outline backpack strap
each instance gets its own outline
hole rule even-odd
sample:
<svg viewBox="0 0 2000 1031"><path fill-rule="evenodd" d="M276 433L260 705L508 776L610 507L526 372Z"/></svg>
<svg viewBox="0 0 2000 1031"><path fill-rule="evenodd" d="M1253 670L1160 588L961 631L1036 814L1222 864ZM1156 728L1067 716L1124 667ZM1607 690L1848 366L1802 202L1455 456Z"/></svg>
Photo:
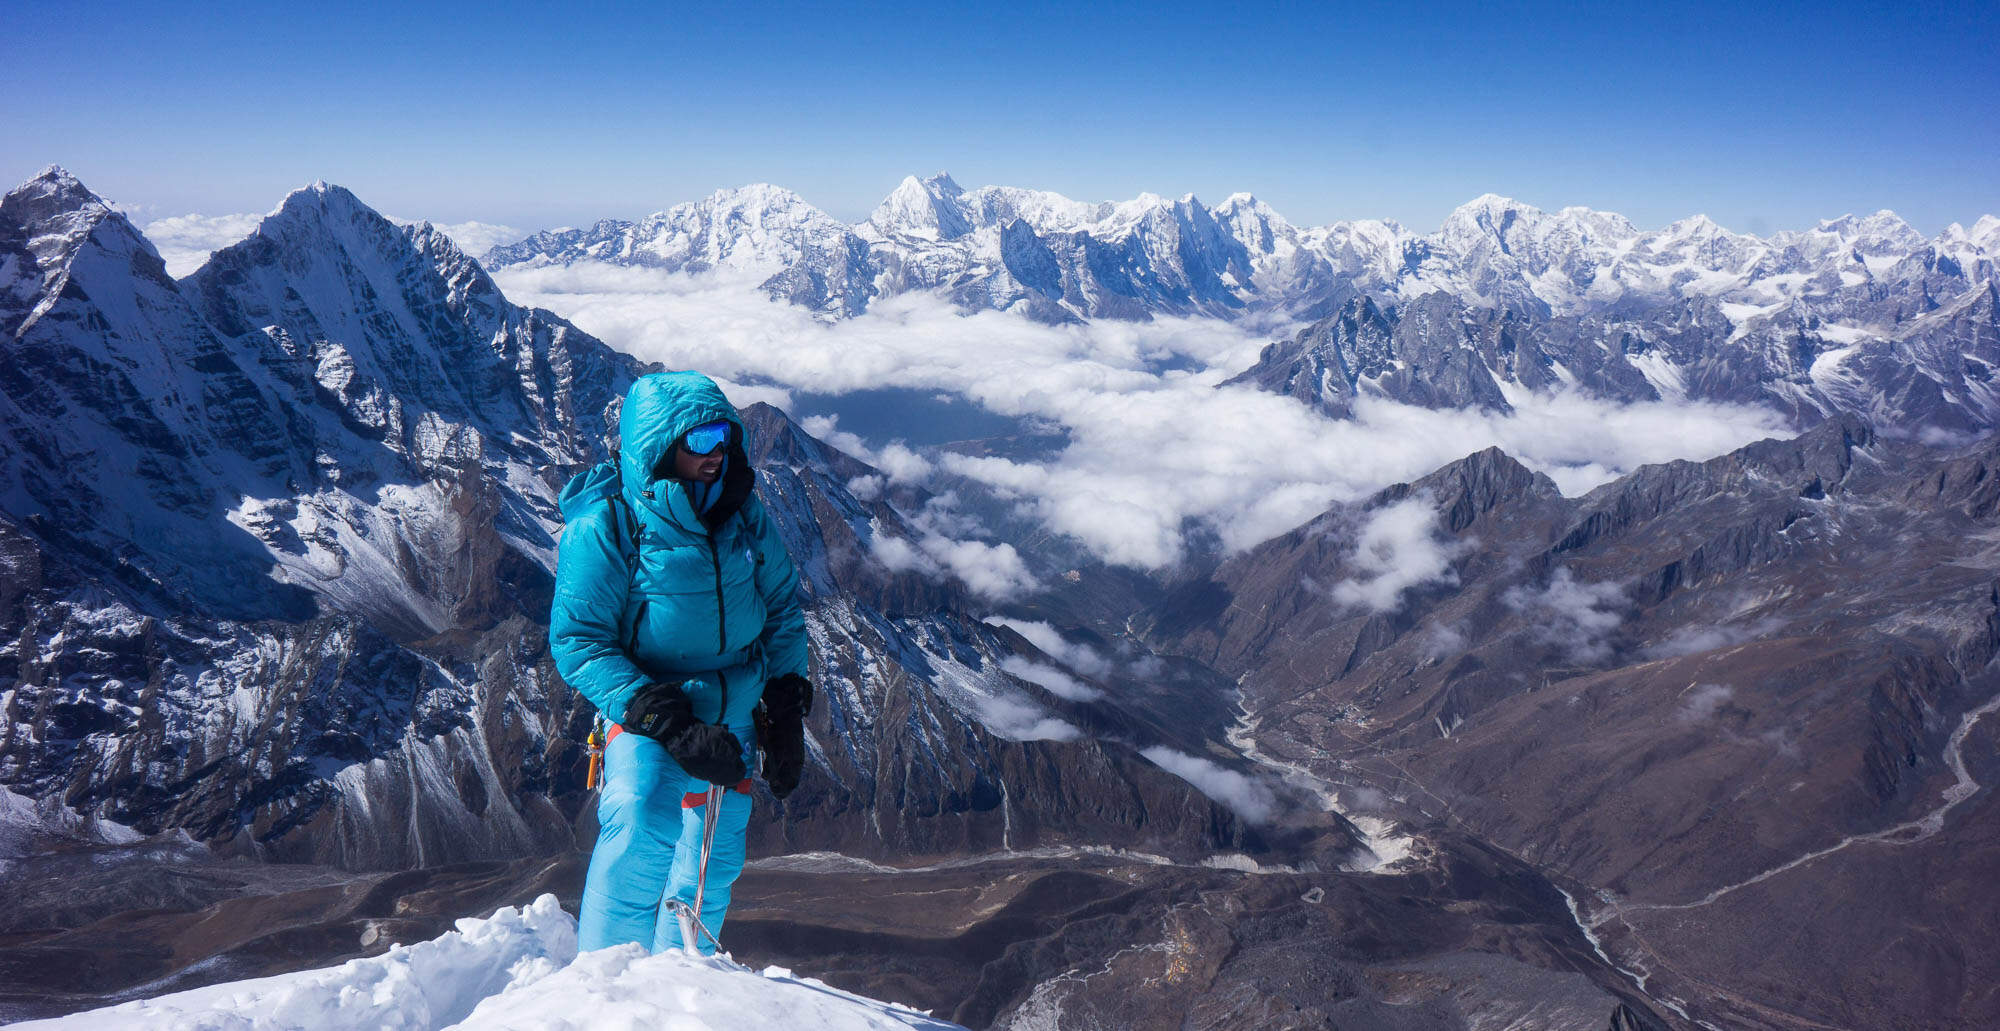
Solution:
<svg viewBox="0 0 2000 1031"><path fill-rule="evenodd" d="M640 527L636 514L624 496L622 488L622 465L618 449L612 446L609 452L613 476L606 496L614 529L614 537L620 553L626 563L628 600L638 568L638 548ZM619 642L628 654L633 652L636 641L627 639Z"/></svg>

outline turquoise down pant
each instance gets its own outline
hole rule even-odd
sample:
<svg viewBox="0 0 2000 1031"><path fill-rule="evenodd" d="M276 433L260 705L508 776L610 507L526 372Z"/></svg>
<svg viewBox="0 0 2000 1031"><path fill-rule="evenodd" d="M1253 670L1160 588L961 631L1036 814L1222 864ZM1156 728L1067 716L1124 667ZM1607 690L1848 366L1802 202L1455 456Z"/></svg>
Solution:
<svg viewBox="0 0 2000 1031"><path fill-rule="evenodd" d="M579 921L579 949L588 951L636 941L656 953L684 947L677 918L665 902L674 898L693 905L706 806L683 807L684 795L705 792L709 785L686 774L658 742L641 734L619 733L606 745L603 783L598 804L599 833L588 868ZM701 918L708 931L719 937L734 883L744 867L751 797L731 788L724 793L707 868ZM705 938L697 943L701 953L712 954L715 944ZM751 737L748 728L730 728L741 741Z"/></svg>

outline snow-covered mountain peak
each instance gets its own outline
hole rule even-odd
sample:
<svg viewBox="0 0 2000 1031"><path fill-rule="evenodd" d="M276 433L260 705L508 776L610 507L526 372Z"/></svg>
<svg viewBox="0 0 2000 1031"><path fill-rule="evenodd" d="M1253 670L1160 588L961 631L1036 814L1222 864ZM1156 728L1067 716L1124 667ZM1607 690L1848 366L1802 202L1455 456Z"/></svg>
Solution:
<svg viewBox="0 0 2000 1031"><path fill-rule="evenodd" d="M386 270L407 265L416 254L404 232L345 188L320 180L289 193L275 210L265 217L247 239L211 255L209 265L229 254L249 255L256 246L276 247L279 253L295 255L291 261L308 260L322 265L324 271L338 280L346 277L340 270L349 266ZM269 264L269 259L255 259L256 264Z"/></svg>
<svg viewBox="0 0 2000 1031"><path fill-rule="evenodd" d="M1967 241L1991 254L2000 254L2000 217L1989 214L1980 217L1969 230L1963 228L1956 223L1945 232L1949 233L1955 230Z"/></svg>
<svg viewBox="0 0 2000 1031"><path fill-rule="evenodd" d="M1230 195L1211 213L1215 220L1254 254L1273 254L1282 250L1288 254L1295 252L1299 244L1299 231L1271 207L1247 192L1239 192Z"/></svg>
<svg viewBox="0 0 2000 1031"><path fill-rule="evenodd" d="M763 218L774 214L814 216L832 220L794 191L769 183L753 183L739 187L718 189L698 205L714 211L736 213L756 213Z"/></svg>
<svg viewBox="0 0 2000 1031"><path fill-rule="evenodd" d="M1013 187L985 186L966 193L968 208L976 224L983 226L1004 226L1018 219L1039 233L1080 231L1099 221L1111 212L1113 205L1108 203L1096 204L1078 201L1054 192Z"/></svg>
<svg viewBox="0 0 2000 1031"><path fill-rule="evenodd" d="M1610 241L1630 240L1641 234L1636 226L1622 215L1612 212L1605 212L1583 206L1569 206L1561 209L1556 216L1557 221L1568 225L1586 227L1593 236Z"/></svg>
<svg viewBox="0 0 2000 1031"><path fill-rule="evenodd" d="M1177 211L1181 206L1193 201L1192 193L1178 203L1156 193L1143 192L1131 200L1113 203L1110 210L1093 227L1088 227L1093 234L1107 240L1124 237L1156 217Z"/></svg>
<svg viewBox="0 0 2000 1031"><path fill-rule="evenodd" d="M87 228L106 218L119 214L61 166L51 165L33 178L21 184L5 196L4 202L15 217L40 235L51 233L66 235L81 227Z"/></svg>
<svg viewBox="0 0 2000 1031"><path fill-rule="evenodd" d="M1670 223L1660 231L1663 235L1690 237L1696 236L1705 237L1730 232L1706 214L1702 213L1680 219Z"/></svg>
<svg viewBox="0 0 2000 1031"><path fill-rule="evenodd" d="M314 222L331 217L346 219L363 212L381 217L349 190L322 180L315 181L290 192L264 220L265 225L290 221Z"/></svg>
<svg viewBox="0 0 2000 1031"><path fill-rule="evenodd" d="M1511 214L1516 218L1540 218L1545 214L1542 210L1511 198L1489 192L1480 195L1454 209L1446 218L1445 224L1449 225L1455 221L1492 224L1496 224Z"/></svg>
<svg viewBox="0 0 2000 1031"><path fill-rule="evenodd" d="M1539 209L1500 195L1486 193L1453 210L1445 219L1437 235L1446 250L1468 261L1483 262L1485 253L1493 249L1506 256L1533 231L1528 227L1543 221L1548 216Z"/></svg>
<svg viewBox="0 0 2000 1031"><path fill-rule="evenodd" d="M951 176L947 171L941 170L922 180L924 185L937 195L950 198L956 198L963 195L965 191Z"/></svg>
<svg viewBox="0 0 2000 1031"><path fill-rule="evenodd" d="M886 236L910 236L933 240L958 239L974 229L959 203L963 192L947 174L941 172L927 179L907 176L871 214L869 224Z"/></svg>
<svg viewBox="0 0 2000 1031"><path fill-rule="evenodd" d="M1779 233L1773 241L1797 245L1808 254L1822 254L1834 247L1852 248L1859 254L1870 256L1885 256L1922 247L1926 242L1922 235L1892 211L1884 209L1867 216L1845 215L1837 219L1823 220L1811 230L1793 234Z"/></svg>
<svg viewBox="0 0 2000 1031"><path fill-rule="evenodd" d="M106 206L102 200L84 186L81 181L61 165L51 164L43 169L35 176L16 188L15 193L28 192L40 194L63 200L66 206L80 206L87 204Z"/></svg>
<svg viewBox="0 0 2000 1031"><path fill-rule="evenodd" d="M155 278L165 279L164 265L154 247L128 219L61 166L52 165L0 198L0 225L21 226L22 244L40 270L40 283L47 284L64 274L89 243L104 253L111 267L133 263L150 271ZM0 289L17 294L16 285L26 286L25 269L13 269L7 279L18 281L0 283Z"/></svg>

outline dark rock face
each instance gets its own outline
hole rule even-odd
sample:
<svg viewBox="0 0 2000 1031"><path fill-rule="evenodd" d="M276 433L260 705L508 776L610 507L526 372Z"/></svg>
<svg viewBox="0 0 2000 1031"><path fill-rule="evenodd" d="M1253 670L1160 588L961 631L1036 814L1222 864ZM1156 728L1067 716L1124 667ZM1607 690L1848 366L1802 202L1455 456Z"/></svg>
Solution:
<svg viewBox="0 0 2000 1031"><path fill-rule="evenodd" d="M1792 441L1765 441L1708 462L1653 466L1573 500L1491 451L1272 541L1179 588L1156 612L1153 635L1240 677L1261 748L1290 757L1420 823L1458 828L1504 848L1563 883L1615 964L1649 976L1646 992L1710 1021L1768 1026L1975 1026L2000 1015L1951 986L1994 975L1978 942L2000 912L1970 897L1990 873L1991 832L1977 820L1987 798L1966 742L1988 740L2000 682L1988 669L2000 650L2000 571L1987 551L1994 441L1946 453L1875 435L1867 424L1843 415ZM1376 609L1345 585L1367 578L1342 530L1374 517L1426 520L1451 569ZM1872 959L1883 942L1925 941L1889 974ZM1912 885L1918 869L1927 888L1874 893L1861 878ZM1828 910L1818 902L1851 889L1869 901ZM1793 928L1799 947L1774 947L1772 926Z"/></svg>

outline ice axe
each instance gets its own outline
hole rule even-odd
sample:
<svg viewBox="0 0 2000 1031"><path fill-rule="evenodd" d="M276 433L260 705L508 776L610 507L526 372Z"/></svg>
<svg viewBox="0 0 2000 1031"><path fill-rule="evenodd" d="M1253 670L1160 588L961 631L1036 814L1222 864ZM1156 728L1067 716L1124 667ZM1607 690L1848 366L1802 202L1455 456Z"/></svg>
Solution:
<svg viewBox="0 0 2000 1031"><path fill-rule="evenodd" d="M703 924L700 916L704 900L706 874L719 817L719 809L725 790L721 785L709 784L702 804L704 808L703 831L698 863L694 899L692 906L676 898L671 904L679 922L684 951L690 956L700 957L699 939L704 936L720 950L719 940Z"/></svg>

